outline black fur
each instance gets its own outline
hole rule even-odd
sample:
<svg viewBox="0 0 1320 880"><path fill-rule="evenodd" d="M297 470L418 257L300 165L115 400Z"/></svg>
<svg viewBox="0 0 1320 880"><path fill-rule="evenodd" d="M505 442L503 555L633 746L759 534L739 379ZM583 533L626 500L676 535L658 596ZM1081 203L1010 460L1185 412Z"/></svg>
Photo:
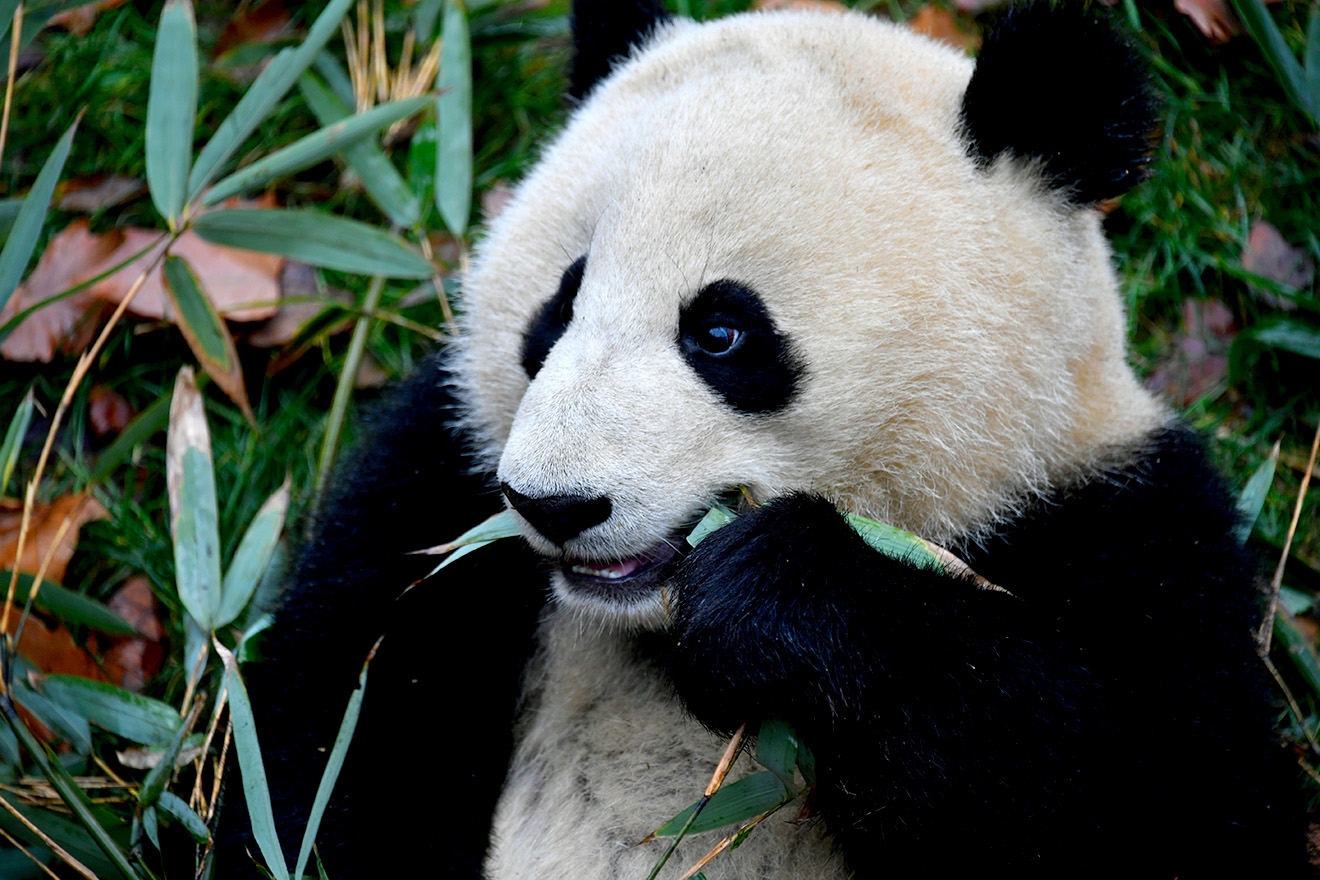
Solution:
<svg viewBox="0 0 1320 880"><path fill-rule="evenodd" d="M962 120L971 156L986 167L1002 154L1039 162L1046 181L1076 205L1088 205L1123 193L1141 179L1151 150L1151 134L1156 124L1156 104L1146 80L1145 68L1135 48L1115 28L1086 12L1082 5L1039 1L1012 9L984 42L962 104Z"/></svg>
<svg viewBox="0 0 1320 880"><path fill-rule="evenodd" d="M580 100L588 94L596 83L608 75L617 61L626 57L656 27L671 18L662 3L654 0L573 0L572 27L574 35L574 53L569 93L572 98Z"/></svg>
<svg viewBox="0 0 1320 880"><path fill-rule="evenodd" d="M359 728L317 840L329 874L337 880L391 876L427 876L478 877L487 846L489 823L512 749L512 723L521 674L548 591L546 568L520 541L491 553L475 553L400 595L438 563L439 557L407 554L451 539L503 506L484 475L474 474L452 427L453 402L438 364L430 361L375 414L364 442L348 455L319 515L263 648L264 662L245 665L282 842L292 863L330 747L364 659L378 636L386 636L371 667ZM216 876L228 879L259 877L244 849L256 855L238 778L228 781Z"/></svg>
<svg viewBox="0 0 1320 880"><path fill-rule="evenodd" d="M1041 501L982 548L965 552L972 565L1011 596L871 551L827 502L806 495L779 499L709 536L682 567L670 675L692 713L721 733L744 721L785 718L815 750L819 775L818 808L858 876L970 876L1009 870L1016 877L1296 877L1302 869L1302 828L1290 757L1275 740L1269 688L1251 636L1261 616L1250 565L1231 535L1233 507L1192 436L1177 429L1158 436L1134 465Z"/></svg>
<svg viewBox="0 0 1320 880"><path fill-rule="evenodd" d="M795 355L788 337L779 331L756 293L745 285L729 280L721 280L705 286L692 301L681 309L679 327L679 346L689 366L730 406L744 413L755 415L777 412L787 406L797 393L805 373L804 365ZM729 328L739 332L739 340L735 346L717 354L707 350L707 335L712 328Z"/></svg>
<svg viewBox="0 0 1320 880"><path fill-rule="evenodd" d="M573 303L581 284L586 265L587 256L583 255L573 262L563 273L557 292L536 314L525 331L521 356L521 364L528 379L534 379L552 349L565 332L573 316Z"/></svg>

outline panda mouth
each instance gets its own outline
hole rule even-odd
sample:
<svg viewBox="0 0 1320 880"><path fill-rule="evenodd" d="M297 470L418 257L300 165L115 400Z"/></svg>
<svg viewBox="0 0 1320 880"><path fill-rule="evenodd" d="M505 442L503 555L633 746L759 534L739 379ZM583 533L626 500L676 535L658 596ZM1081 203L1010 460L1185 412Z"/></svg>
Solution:
<svg viewBox="0 0 1320 880"><path fill-rule="evenodd" d="M617 597L632 596L660 587L680 561L687 544L681 535L674 535L637 556L607 561L580 559L565 555L560 562L560 571L567 582L576 589L604 597Z"/></svg>

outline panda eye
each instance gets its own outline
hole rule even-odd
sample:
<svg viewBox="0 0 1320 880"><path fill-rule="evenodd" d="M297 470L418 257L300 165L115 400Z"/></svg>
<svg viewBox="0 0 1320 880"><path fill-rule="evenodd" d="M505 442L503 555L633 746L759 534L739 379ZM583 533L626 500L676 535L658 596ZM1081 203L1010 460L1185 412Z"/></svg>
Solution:
<svg viewBox="0 0 1320 880"><path fill-rule="evenodd" d="M705 328L697 335L697 343L702 350L713 356L721 356L731 353L740 346L745 336L745 332L735 327L719 325Z"/></svg>

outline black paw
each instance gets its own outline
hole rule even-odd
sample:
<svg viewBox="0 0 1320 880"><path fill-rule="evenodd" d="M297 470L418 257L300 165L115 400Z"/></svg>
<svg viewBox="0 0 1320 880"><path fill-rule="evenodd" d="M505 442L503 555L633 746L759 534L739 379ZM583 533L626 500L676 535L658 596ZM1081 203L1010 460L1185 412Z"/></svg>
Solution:
<svg viewBox="0 0 1320 880"><path fill-rule="evenodd" d="M671 678L689 710L708 727L725 733L742 723L777 717L805 727L831 723L836 713L855 711L861 704L860 682L870 679L878 658L874 652L885 589L914 569L871 550L828 501L811 495L783 497L740 517L703 540L686 559L678 574L675 641L669 662Z"/></svg>

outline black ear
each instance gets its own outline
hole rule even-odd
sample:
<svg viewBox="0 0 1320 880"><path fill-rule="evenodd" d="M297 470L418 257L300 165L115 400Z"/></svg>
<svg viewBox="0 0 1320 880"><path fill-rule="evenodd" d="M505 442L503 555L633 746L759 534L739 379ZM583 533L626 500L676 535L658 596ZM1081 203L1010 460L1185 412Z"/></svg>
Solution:
<svg viewBox="0 0 1320 880"><path fill-rule="evenodd" d="M985 167L1002 154L1039 161L1047 182L1076 205L1087 205L1121 194L1141 179L1152 145L1151 136L1156 123L1156 104L1147 82L1145 65L1137 50L1116 28L1075 3L1037 2L1011 9L985 41L963 100L962 120L971 156Z"/></svg>
<svg viewBox="0 0 1320 880"><path fill-rule="evenodd" d="M615 62L626 57L655 27L669 19L669 14L658 0L574 0L572 11L572 28L574 36L574 56L569 92L574 99L582 99L597 82L609 74Z"/></svg>

